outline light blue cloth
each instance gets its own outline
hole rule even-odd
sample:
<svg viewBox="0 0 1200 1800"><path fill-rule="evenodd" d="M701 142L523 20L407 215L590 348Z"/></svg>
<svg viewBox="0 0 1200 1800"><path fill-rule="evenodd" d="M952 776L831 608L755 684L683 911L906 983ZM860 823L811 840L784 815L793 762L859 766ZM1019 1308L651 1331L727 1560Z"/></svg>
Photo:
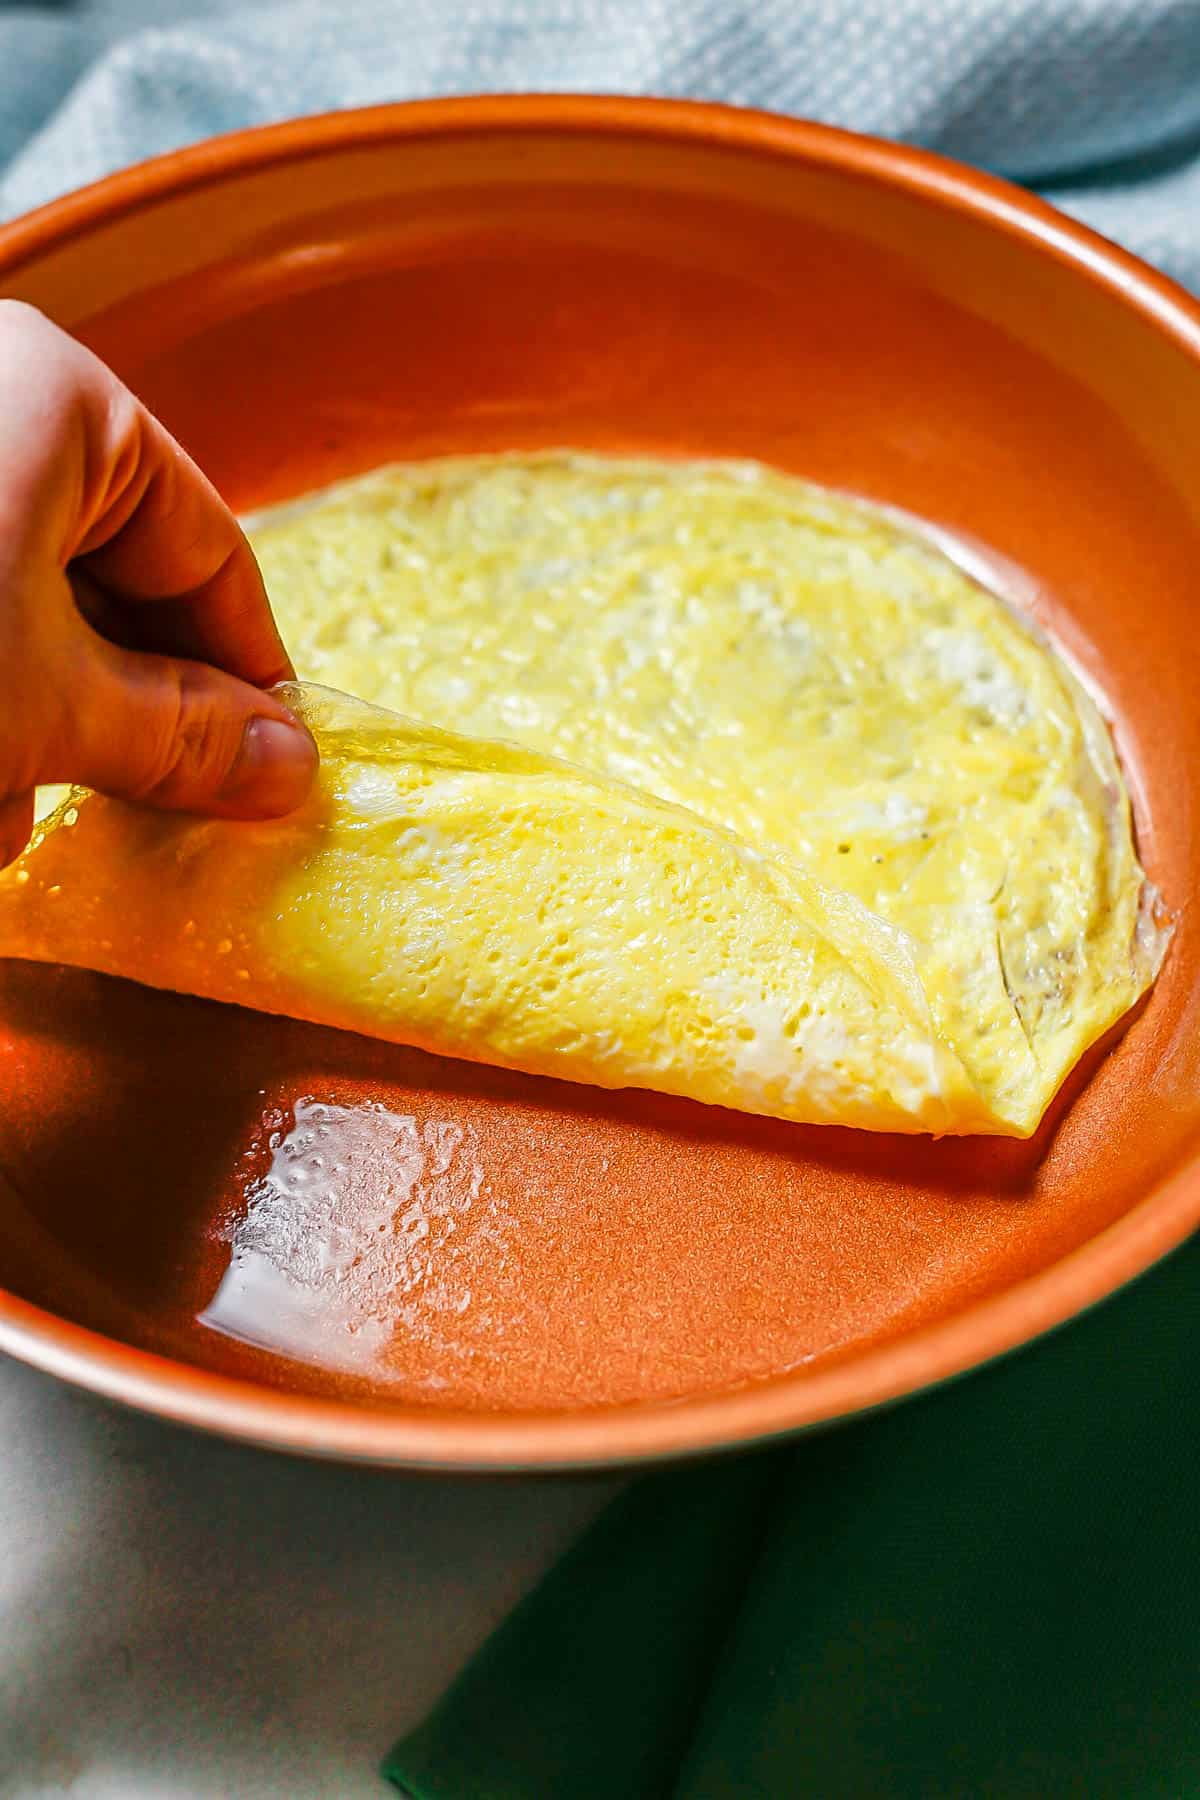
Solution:
<svg viewBox="0 0 1200 1800"><path fill-rule="evenodd" d="M12 6L0 0L0 215L12 215L134 160L234 127L309 112L399 98L491 90L599 90L714 98L798 114L920 143L1036 186L1066 208L1191 285L1200 288L1200 0L295 0L294 4L235 6L228 0L64 0Z"/></svg>

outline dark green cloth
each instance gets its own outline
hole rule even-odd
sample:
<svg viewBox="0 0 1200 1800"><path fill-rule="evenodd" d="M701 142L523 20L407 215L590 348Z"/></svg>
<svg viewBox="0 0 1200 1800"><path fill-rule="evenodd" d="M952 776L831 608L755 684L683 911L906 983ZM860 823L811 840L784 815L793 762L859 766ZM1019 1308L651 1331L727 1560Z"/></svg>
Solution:
<svg viewBox="0 0 1200 1800"><path fill-rule="evenodd" d="M385 1773L420 1800L775 1800L939 1800L943 1796L1188 1800L1200 1794L1200 1542L1196 1533L1200 1407L1200 1241L1196 1241L1111 1302L1018 1356L890 1412L756 1456L641 1480L610 1509L494 1637L422 1727L393 1750Z"/></svg>
<svg viewBox="0 0 1200 1800"><path fill-rule="evenodd" d="M485 1796L487 1800L517 1800L544 1795L576 1800L612 1800L615 1774L622 1800L646 1800L670 1792L761 1537L762 1520L775 1468L760 1456L648 1477L620 1496L491 1638L421 1727L394 1750L384 1772L416 1800Z"/></svg>

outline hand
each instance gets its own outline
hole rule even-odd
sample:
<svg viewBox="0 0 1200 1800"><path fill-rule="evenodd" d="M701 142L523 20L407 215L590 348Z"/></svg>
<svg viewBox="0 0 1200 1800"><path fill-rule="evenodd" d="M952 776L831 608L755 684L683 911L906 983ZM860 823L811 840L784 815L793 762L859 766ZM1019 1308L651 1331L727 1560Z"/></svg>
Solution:
<svg viewBox="0 0 1200 1800"><path fill-rule="evenodd" d="M275 626L255 559L235 519L203 475L165 430L99 360L27 305L0 300L0 868L18 856L31 835L35 786L68 781L165 809L252 820L283 815L302 803L315 775L317 752L308 732L264 689L294 673Z"/></svg>

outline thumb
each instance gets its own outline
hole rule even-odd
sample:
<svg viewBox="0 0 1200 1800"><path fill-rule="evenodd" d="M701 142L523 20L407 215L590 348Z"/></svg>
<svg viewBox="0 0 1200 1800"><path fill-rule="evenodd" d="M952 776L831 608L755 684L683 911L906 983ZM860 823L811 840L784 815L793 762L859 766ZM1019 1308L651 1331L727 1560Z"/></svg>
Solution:
<svg viewBox="0 0 1200 1800"><path fill-rule="evenodd" d="M310 793L319 756L307 729L273 695L203 663L125 650L96 637L57 755L64 766L55 779L71 779L103 793L163 809L232 818L259 819L279 817L296 809Z"/></svg>

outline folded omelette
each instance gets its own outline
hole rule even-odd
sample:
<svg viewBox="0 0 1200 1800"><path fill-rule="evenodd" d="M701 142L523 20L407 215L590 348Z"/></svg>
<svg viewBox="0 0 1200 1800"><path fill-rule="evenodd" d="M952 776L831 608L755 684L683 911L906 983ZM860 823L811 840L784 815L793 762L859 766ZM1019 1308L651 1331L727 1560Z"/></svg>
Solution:
<svg viewBox="0 0 1200 1800"><path fill-rule="evenodd" d="M758 467L561 456L472 458L383 471L257 521L252 533L282 629L305 680L284 695L313 729L323 760L313 798L290 819L261 825L165 816L77 790L40 824L28 852L0 878L0 954L78 965L482 1061L608 1087L639 1086L785 1119L906 1132L1031 1134L1079 1055L1127 1012L1154 979L1165 945L1156 898L1137 861L1128 796L1105 724L1075 677L1036 632L928 543L878 513Z"/></svg>

